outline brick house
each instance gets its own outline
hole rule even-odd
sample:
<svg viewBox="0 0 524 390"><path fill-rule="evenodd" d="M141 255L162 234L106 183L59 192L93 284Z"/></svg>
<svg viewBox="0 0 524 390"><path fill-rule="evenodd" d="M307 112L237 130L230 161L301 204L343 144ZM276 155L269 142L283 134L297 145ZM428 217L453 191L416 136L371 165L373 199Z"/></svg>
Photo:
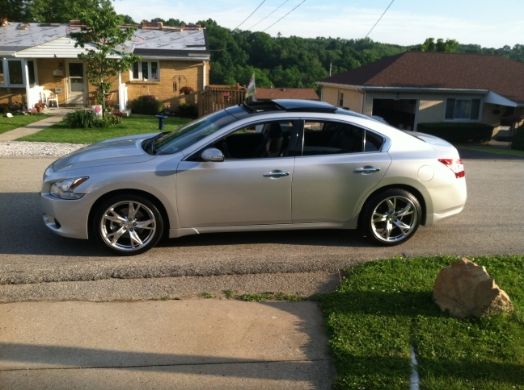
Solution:
<svg viewBox="0 0 524 390"><path fill-rule="evenodd" d="M68 36L70 32L77 31L81 26L73 24L49 24L5 22L0 27L0 105L21 104L30 109L42 98L43 90L55 92L59 105L88 106L94 103L94 88L88 83L85 73L85 65L76 57L83 49L75 46L75 41ZM188 90L197 92L205 89L209 82L210 58L204 29L198 26L174 28L157 23L141 25L135 32L132 39L126 43L125 48L142 58L128 71L122 73L113 81L109 101L122 110L126 107L128 101L143 95L153 95L164 103L176 105Z"/></svg>
<svg viewBox="0 0 524 390"><path fill-rule="evenodd" d="M320 82L322 100L366 114L380 116L395 126L408 129L416 129L418 124L433 122L482 122L496 127L502 124L518 124L524 116L524 64L501 56L469 54L407 52L402 54L382 59L374 63L330 77Z"/></svg>

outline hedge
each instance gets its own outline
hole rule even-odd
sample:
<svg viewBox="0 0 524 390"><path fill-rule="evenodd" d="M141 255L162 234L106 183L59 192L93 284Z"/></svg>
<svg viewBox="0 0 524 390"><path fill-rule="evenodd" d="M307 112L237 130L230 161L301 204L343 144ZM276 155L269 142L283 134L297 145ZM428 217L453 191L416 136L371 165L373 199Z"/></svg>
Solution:
<svg viewBox="0 0 524 390"><path fill-rule="evenodd" d="M155 97L151 95L143 95L129 102L128 104L131 109L133 113L137 114L154 115L160 112L162 108L162 103Z"/></svg>
<svg viewBox="0 0 524 390"><path fill-rule="evenodd" d="M490 125L482 123L446 122L439 122L435 123L420 123L417 127L417 131L434 135L444 139L452 143L477 143L489 141L492 136L494 127Z"/></svg>
<svg viewBox="0 0 524 390"><path fill-rule="evenodd" d="M513 134L511 148L513 149L520 150L524 150L524 126L515 129Z"/></svg>

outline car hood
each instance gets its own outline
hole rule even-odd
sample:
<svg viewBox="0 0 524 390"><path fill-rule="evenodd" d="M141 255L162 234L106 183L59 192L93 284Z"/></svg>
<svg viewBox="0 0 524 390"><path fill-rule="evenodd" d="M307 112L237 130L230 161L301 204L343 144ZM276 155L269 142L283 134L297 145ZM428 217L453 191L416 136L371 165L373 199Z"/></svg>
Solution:
<svg viewBox="0 0 524 390"><path fill-rule="evenodd" d="M51 167L55 172L63 170L75 169L111 165L134 164L147 161L155 157L144 151L141 145L144 140L155 135L156 133L146 134L136 136L116 138L93 144L78 150L54 162Z"/></svg>

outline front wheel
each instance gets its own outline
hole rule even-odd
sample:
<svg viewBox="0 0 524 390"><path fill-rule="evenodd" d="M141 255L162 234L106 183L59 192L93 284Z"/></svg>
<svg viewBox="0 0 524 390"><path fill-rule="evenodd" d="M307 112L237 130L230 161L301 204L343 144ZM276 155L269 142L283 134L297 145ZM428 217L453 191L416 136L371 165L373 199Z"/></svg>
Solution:
<svg viewBox="0 0 524 390"><path fill-rule="evenodd" d="M363 209L360 224L365 234L373 241L380 244L389 246L403 243L413 236L420 224L422 212L420 204L417 198L411 193L405 190L399 189L389 189L372 196L366 203Z"/></svg>
<svg viewBox="0 0 524 390"><path fill-rule="evenodd" d="M157 243L162 236L164 228L162 216L155 204L145 197L138 195L122 195L114 196L102 202L95 211L92 228L98 241L106 247L111 250L122 255L134 255L147 251Z"/></svg>

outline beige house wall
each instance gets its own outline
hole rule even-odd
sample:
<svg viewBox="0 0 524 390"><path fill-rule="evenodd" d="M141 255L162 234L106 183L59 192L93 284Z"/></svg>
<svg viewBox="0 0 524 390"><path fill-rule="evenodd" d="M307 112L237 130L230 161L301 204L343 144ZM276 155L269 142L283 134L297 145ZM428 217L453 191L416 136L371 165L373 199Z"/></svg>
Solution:
<svg viewBox="0 0 524 390"><path fill-rule="evenodd" d="M336 106L340 105L339 99L342 92L343 96L343 101L342 107L346 107L354 111L358 112L362 112L363 104L363 98L364 94L357 90L353 89L349 89L330 87L322 87L322 100L327 102Z"/></svg>
<svg viewBox="0 0 524 390"><path fill-rule="evenodd" d="M330 87L326 87L324 85L321 89L321 100L331 104L333 105L337 105L338 103L338 96L339 88Z"/></svg>
<svg viewBox="0 0 524 390"><path fill-rule="evenodd" d="M209 76L209 66L202 61L198 62L178 61L160 60L160 74L159 81L148 81L130 80L131 72L123 72L121 81L125 82L128 88L128 100L131 101L143 95L153 95L163 103L177 105L181 97L180 89L183 87L190 87L195 91L201 91L205 79L208 84Z"/></svg>
<svg viewBox="0 0 524 390"><path fill-rule="evenodd" d="M42 86L43 88L54 92L61 89L62 92L57 94L59 104L63 104L66 103L67 95L67 82L65 66L67 60L61 59L39 59L36 61L37 67L37 73L38 85ZM54 71L59 71L63 74L56 76L52 75Z"/></svg>

